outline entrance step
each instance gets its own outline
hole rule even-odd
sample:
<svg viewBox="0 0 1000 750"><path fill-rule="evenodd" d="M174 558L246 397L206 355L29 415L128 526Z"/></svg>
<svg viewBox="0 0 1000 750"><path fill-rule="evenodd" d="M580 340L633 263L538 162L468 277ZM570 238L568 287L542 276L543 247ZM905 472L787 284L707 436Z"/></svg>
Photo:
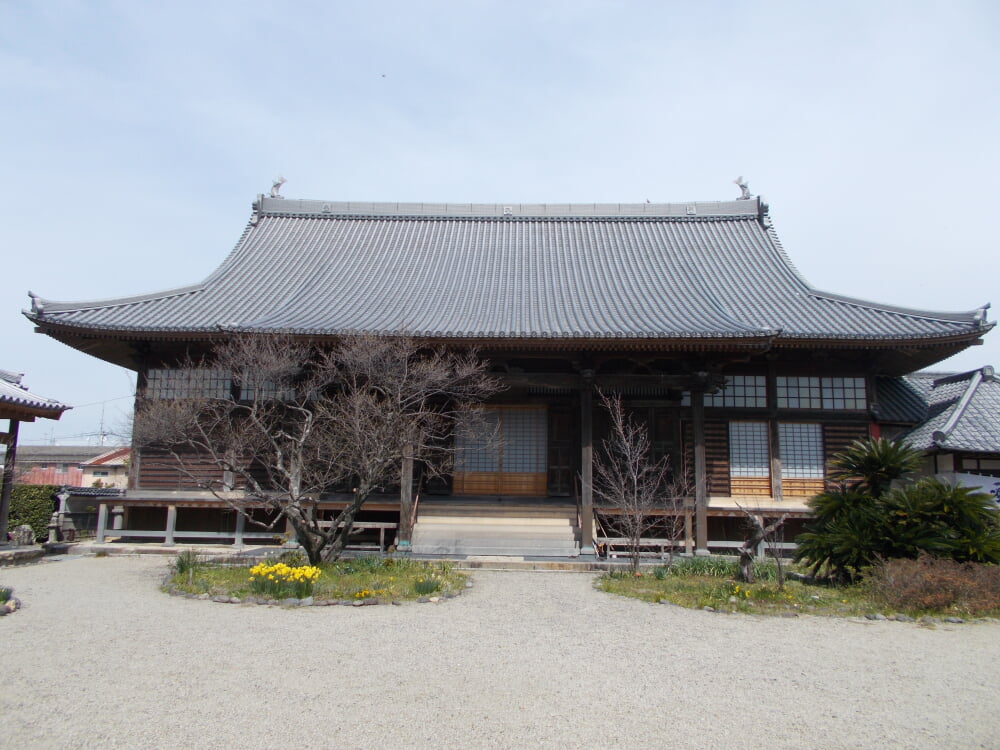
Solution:
<svg viewBox="0 0 1000 750"><path fill-rule="evenodd" d="M414 553L431 555L572 557L579 556L579 531L576 525L576 506L570 503L540 501L536 503L495 499L477 501L459 500L421 502L418 508L418 519L413 531L411 548Z"/></svg>

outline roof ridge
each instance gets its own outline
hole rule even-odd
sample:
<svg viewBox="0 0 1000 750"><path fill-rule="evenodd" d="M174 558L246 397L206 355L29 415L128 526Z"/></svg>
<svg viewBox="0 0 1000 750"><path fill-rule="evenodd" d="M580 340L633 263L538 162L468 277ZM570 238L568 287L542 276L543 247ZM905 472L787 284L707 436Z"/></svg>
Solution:
<svg viewBox="0 0 1000 750"><path fill-rule="evenodd" d="M554 219L609 218L666 218L687 219L710 218L753 218L760 219L768 213L768 205L758 197L725 201L692 201L672 203L510 203L349 202L300 199L270 198L260 194L253 205L255 215L316 216L334 217L353 216L375 216L445 218Z"/></svg>
<svg viewBox="0 0 1000 750"><path fill-rule="evenodd" d="M979 385L985 377L993 377L993 367L987 366L973 372L968 386L946 422L940 430L935 430L931 436L932 440L937 447L942 447L963 416ZM943 379L948 382L958 382L957 380ZM935 386L941 381L935 381Z"/></svg>

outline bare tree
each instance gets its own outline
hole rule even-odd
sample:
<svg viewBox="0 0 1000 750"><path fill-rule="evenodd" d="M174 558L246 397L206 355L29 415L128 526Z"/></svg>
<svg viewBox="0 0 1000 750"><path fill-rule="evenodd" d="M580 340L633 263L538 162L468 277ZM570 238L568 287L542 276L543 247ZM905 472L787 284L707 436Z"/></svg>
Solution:
<svg viewBox="0 0 1000 750"><path fill-rule="evenodd" d="M770 551L776 562L777 568L778 585L779 591L784 585L784 572L780 549L777 545L776 537L788 517L787 513L781 516L770 524L765 526L765 520L762 516L752 513L747 508L737 505L747 518L748 536L739 551L739 565L737 576L738 582L753 583L755 578L753 568L754 555L759 545L763 542Z"/></svg>
<svg viewBox="0 0 1000 750"><path fill-rule="evenodd" d="M608 396L602 393L600 401L609 414L611 426L609 437L602 441L602 450L597 452L594 463L594 495L598 501L612 510L614 523L627 541L632 571L638 571L643 539L655 530L661 535L672 556L674 545L682 532L684 504L692 493L690 481L685 470L673 471L668 456L653 461L652 445L647 428L625 412L620 396Z"/></svg>
<svg viewBox="0 0 1000 750"><path fill-rule="evenodd" d="M180 397L167 398L144 397L136 407L135 445L167 453L173 466L197 486L210 491L255 523L273 528L286 519L311 563L337 558L344 548L358 512L374 491L399 483L405 462L419 461L431 473L447 470L451 459L446 439L463 412L498 389L475 353L456 353L438 349L422 349L410 340L368 336L346 338L329 349L286 338L260 335L237 337L219 347L204 361L187 361L179 370L185 386ZM325 518L316 505L322 493L343 484L351 487L351 501L331 518ZM211 393L200 385L212 381L209 371L231 378L229 391ZM250 514L258 506L272 511L266 523ZM402 508L401 519L410 520L410 508Z"/></svg>

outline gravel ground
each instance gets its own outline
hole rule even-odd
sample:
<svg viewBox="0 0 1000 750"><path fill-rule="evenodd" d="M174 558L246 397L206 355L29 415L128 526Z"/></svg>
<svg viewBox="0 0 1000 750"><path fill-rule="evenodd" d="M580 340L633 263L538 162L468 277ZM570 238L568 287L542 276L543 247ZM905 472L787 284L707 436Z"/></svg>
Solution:
<svg viewBox="0 0 1000 750"><path fill-rule="evenodd" d="M912 624L803 617L791 619L707 613L613 597L592 589L592 574L476 571L468 593L440 604L286 609L170 598L158 590L167 562L155 557L84 557L0 570L0 582L14 587L25 608L1 620L0 746L15 748L722 748L995 748L1000 746L1000 722L995 704L1000 686L1000 625L982 622L929 628Z"/></svg>

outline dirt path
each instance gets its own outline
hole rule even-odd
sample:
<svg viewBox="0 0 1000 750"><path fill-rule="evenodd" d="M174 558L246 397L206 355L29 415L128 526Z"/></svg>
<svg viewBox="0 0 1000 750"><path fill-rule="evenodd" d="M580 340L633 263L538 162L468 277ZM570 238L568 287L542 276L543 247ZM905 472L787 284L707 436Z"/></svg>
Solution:
<svg viewBox="0 0 1000 750"><path fill-rule="evenodd" d="M220 604L167 597L157 590L167 562L161 558L87 557L0 570L0 583L14 586L25 609L0 620L4 675L0 688L1 746L25 748L260 748L293 747L326 748L859 748L994 748L1000 733L995 704L1000 687L1000 625L986 623L936 626L802 617L791 619L715 614L612 597L593 590L591 574L476 571L473 588L457 599L434 605L284 609Z"/></svg>

